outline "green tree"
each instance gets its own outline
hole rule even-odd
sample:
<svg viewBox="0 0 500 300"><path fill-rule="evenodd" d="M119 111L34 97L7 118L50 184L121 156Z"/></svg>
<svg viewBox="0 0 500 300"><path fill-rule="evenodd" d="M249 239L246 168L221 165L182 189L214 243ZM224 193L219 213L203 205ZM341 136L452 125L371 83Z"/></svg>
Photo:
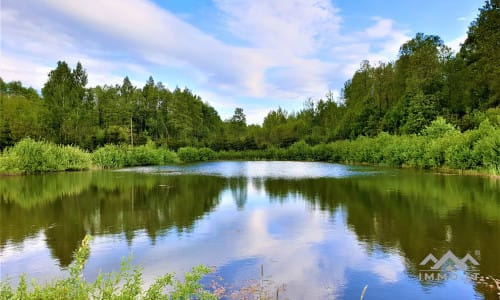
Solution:
<svg viewBox="0 0 500 300"><path fill-rule="evenodd" d="M48 113L49 126L52 132L52 136L56 142L65 144L78 142L78 136L84 132L77 126L83 117L82 112L85 109L83 104L86 93L87 76L85 71L79 62L74 70L70 69L66 62L59 61L56 68L49 73L49 78L42 90L44 100Z"/></svg>
<svg viewBox="0 0 500 300"><path fill-rule="evenodd" d="M500 54L498 50L500 43L500 2L497 0L487 0L484 5L480 10L478 17L472 22L469 28L467 37L460 50L459 56L465 60L472 84L468 86L472 100L476 107L492 107L500 105Z"/></svg>

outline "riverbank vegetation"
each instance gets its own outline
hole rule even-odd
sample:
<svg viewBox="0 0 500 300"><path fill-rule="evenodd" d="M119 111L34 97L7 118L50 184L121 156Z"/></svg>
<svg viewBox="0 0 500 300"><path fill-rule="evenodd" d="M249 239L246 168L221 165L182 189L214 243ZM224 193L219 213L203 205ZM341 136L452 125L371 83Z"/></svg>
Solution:
<svg viewBox="0 0 500 300"><path fill-rule="evenodd" d="M28 281L23 275L16 289L4 282L0 282L0 299L145 299L217 299L218 292L205 290L200 283L201 278L210 272L209 267L199 266L195 267L189 272L185 273L183 282L174 278L174 274L166 274L157 278L148 288L144 288L142 274L140 267L131 267L130 261L124 261L118 273L100 274L94 282L87 281L83 275L83 270L90 254L89 243L90 239L87 235L82 241L81 246L75 253L73 262L68 269L69 277L60 279L40 285L34 281ZM167 287L170 292L166 293Z"/></svg>
<svg viewBox="0 0 500 300"><path fill-rule="evenodd" d="M96 167L103 168L116 168L130 166L138 166L159 165L178 162L177 154L165 148L157 147L151 142L144 145L134 147L126 145L117 145L109 144L97 149L97 150L92 153L92 160Z"/></svg>
<svg viewBox="0 0 500 300"><path fill-rule="evenodd" d="M215 160L278 160L319 161L343 163L360 163L396 167L410 167L428 169L472 170L478 173L489 174L500 174L500 128L493 125L487 120L482 122L478 129L461 132L442 118L437 118L419 134L403 135L393 135L383 132L374 137L361 136L353 140L346 140L310 145L302 140L294 143L288 148L269 147L265 149L247 150L224 150L216 152L209 148L182 147L175 152L163 147L157 147L151 143L145 145L132 147L127 145L106 145L90 153L76 147L55 145L47 142L36 142L30 139L25 139L5 151L0 158L0 171L11 173L37 173L51 171L78 170L104 168L115 168L131 166L157 165L181 162L185 163Z"/></svg>
<svg viewBox="0 0 500 300"><path fill-rule="evenodd" d="M87 88L87 73L79 62L73 70L62 60L50 73L40 95L32 88L23 87L20 82L4 82L0 77L0 148L3 152L0 162L0 172L20 171L29 173L53 170L73 170L161 164L179 160L186 162L219 159L284 159L366 163L427 168L480 169L498 173L498 131L500 120L500 53L497 49L500 38L500 9L497 2L488 0L480 10L478 17L470 24L467 37L457 54L453 53L438 36L419 33L400 47L399 55L394 61L375 64L365 61L345 84L339 98L329 91L322 99L307 99L302 110L293 113L280 108L269 111L262 125L248 125L243 109L237 107L232 118L223 121L215 109L187 88L170 90L150 77L142 88L134 86L126 76L121 85L106 85ZM22 148L34 141L44 141L44 148L54 144L66 146L51 146L51 152ZM72 153L63 159L63 152ZM39 162L46 159L47 166ZM24 155L33 159L24 160Z"/></svg>
<svg viewBox="0 0 500 300"><path fill-rule="evenodd" d="M26 138L15 144L15 146L6 149L0 157L0 172L15 173L19 172L26 173L38 173L52 171L62 171L83 170L91 168L91 156L88 152L84 151L77 147L69 146L56 145L52 143L43 141L35 141L29 138Z"/></svg>
<svg viewBox="0 0 500 300"><path fill-rule="evenodd" d="M411 167L427 169L438 169L475 170L481 173L500 174L500 128L492 126L489 121L485 121L476 129L462 133L439 117L423 130L421 134L403 135L399 136L382 133L373 138L361 136L354 140L343 140L326 144L322 143L312 146L303 141L296 142L286 149L272 148L264 150L230 151L222 151L218 153L218 159L245 159L326 161L344 163L364 163L387 166L400 167Z"/></svg>

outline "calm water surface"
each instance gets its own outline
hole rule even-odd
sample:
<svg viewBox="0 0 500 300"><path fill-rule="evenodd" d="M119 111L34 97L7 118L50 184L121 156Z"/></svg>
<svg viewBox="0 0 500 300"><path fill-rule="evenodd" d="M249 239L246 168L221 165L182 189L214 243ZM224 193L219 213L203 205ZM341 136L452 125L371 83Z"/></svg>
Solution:
<svg viewBox="0 0 500 300"><path fill-rule="evenodd" d="M269 291L280 289L280 299L358 299L364 286L368 284L365 299L500 299L492 278L500 278L500 181L487 178L443 175L403 170L352 167L335 164L296 162L210 162L198 164L126 169L118 171L72 173L0 178L0 276L3 281L10 275L13 285L17 282L15 278L22 273L43 280L65 275L67 266L72 262L72 255L86 233L93 235L90 258L84 272L87 279L94 279L99 271L117 271L122 258L133 253L133 263L143 265L146 283L167 272L183 273L195 265L202 264L216 267L216 272L203 280L208 283L219 276L223 278L221 284L234 291L260 281L261 265L264 271L264 283ZM468 260L463 271L452 256L437 269L432 260L425 265L419 265L430 253L438 260L449 250L461 260L468 252L477 263Z"/></svg>

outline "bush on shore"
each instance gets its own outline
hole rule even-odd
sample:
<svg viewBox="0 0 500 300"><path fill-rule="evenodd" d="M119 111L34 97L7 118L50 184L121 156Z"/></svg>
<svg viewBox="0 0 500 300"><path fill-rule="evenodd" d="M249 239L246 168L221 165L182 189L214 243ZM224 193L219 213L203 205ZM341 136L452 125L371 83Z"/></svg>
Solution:
<svg viewBox="0 0 500 300"><path fill-rule="evenodd" d="M485 120L478 129L461 133L451 125L445 122L443 118L438 118L428 126L419 134L397 136L382 132L378 136L371 138L361 136L354 140L344 140L311 146L303 141L296 142L287 149L271 148L260 150L234 151L222 151L217 153L217 159L258 160L289 160L322 161L345 163L364 163L396 167L410 167L427 169L438 168L444 168L460 170L477 170L494 174L500 174L500 129Z"/></svg>
<svg viewBox="0 0 500 300"><path fill-rule="evenodd" d="M136 166L159 165L169 163L173 163L178 161L177 155L173 152L164 148L156 148L153 144L149 143L148 144L134 147L123 145L117 145L109 144L96 150L92 154L92 160L95 165L102 168L115 168L131 166Z"/></svg>
<svg viewBox="0 0 500 300"><path fill-rule="evenodd" d="M419 134L397 136L382 132L377 136L372 138L361 136L354 140L342 140L326 144L322 143L312 146L303 141L296 142L287 148L270 147L266 149L238 151L233 150L216 152L209 148L182 147L176 153L164 148L157 148L152 142L142 146L131 147L126 145L107 145L98 149L91 154L72 146L59 146L46 142L37 142L28 138L21 141L0 156L0 172L40 173L40 172L89 169L92 165L101 168L116 168L130 166L157 165L179 162L194 162L216 160L282 160L323 161L343 163L364 163L396 167L411 167L428 169L435 168L444 168L460 170L477 170L494 174L500 174L500 128L496 127L488 121L484 121L479 128L461 133L451 125L446 123L443 118L438 118L428 126Z"/></svg>
<svg viewBox="0 0 500 300"><path fill-rule="evenodd" d="M178 150L177 154L179 158L182 162L191 162L206 161L215 160L216 158L216 153L212 149L204 147L203 148L187 147L183 147Z"/></svg>
<svg viewBox="0 0 500 300"><path fill-rule="evenodd" d="M43 141L35 141L29 138L25 138L9 149L5 150L0 160L0 171L7 172L19 172L28 174L55 171L68 171L89 169L91 166L91 159L90 154L76 147L70 146L62 146Z"/></svg>

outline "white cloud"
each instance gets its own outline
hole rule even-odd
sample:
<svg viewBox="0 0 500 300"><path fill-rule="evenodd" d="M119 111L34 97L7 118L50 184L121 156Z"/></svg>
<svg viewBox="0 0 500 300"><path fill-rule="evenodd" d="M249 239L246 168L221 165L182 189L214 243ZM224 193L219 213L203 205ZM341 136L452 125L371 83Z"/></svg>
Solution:
<svg viewBox="0 0 500 300"><path fill-rule="evenodd" d="M205 84L214 86L223 90L229 86L235 86L246 89L247 93L258 95L261 84L262 65L259 56L249 49L239 48L227 45L180 19L171 13L147 1L142 0L110 1L91 0L83 2L79 1L68 1L46 0L47 3L64 14L80 21L85 26L107 34L112 39L118 39L131 49L143 59L162 66L172 66L198 69L204 76L203 80Z"/></svg>
<svg viewBox="0 0 500 300"><path fill-rule="evenodd" d="M210 97L217 109L225 109L229 105L249 107L242 99L253 99L251 119L262 121L262 112L276 107L269 107L269 100L284 101L288 109L298 109L307 97L319 98L331 89L339 89L358 67L361 60L368 59L373 62L394 58L401 43L408 39L405 31L397 29L394 20L373 17L374 25L356 32L344 32L340 11L328 0L285 0L273 1L243 0L239 1L217 0L213 3L222 16L221 21L228 33L244 44L236 46L216 36L214 32L204 32L188 22L192 19L183 18L146 0L72 1L50 0L37 1L33 0L20 1L4 0L2 11L2 76L9 80L17 79L39 88L45 81L48 68L53 68L57 60L65 60L73 64L80 60L88 72L90 85L119 83L126 74L140 82L151 74L157 79L165 69L179 71L181 78L187 78L187 82L175 82L181 86L195 87Z"/></svg>
<svg viewBox="0 0 500 300"><path fill-rule="evenodd" d="M25 57L21 58L9 55L4 54L0 55L0 75L4 81L8 82L11 81L22 81L23 85L39 88L43 87L46 80L48 74L51 69L50 66L46 66L42 64L33 62L25 59Z"/></svg>
<svg viewBox="0 0 500 300"><path fill-rule="evenodd" d="M368 38L381 38L386 37L391 35L393 31L393 21L389 19L378 18L374 18L377 22L374 26L367 28L364 33L365 33Z"/></svg>
<svg viewBox="0 0 500 300"><path fill-rule="evenodd" d="M445 43L448 46L456 53L459 52L460 48L462 43L466 40L467 36L466 34L463 35L458 37Z"/></svg>
<svg viewBox="0 0 500 300"><path fill-rule="evenodd" d="M272 49L281 53L301 55L308 54L314 54L322 44L329 41L323 38L327 36L334 37L339 31L341 18L337 15L338 10L327 0L304 1L294 0L264 1L246 1L216 0L214 4L223 12L227 22L228 29L238 37L251 43L252 46L262 49Z"/></svg>
<svg viewBox="0 0 500 300"><path fill-rule="evenodd" d="M74 66L79 60L87 70L90 86L120 83L125 75L130 72L137 76L146 76L146 70L138 64L115 59L108 59L102 56L104 52L95 41L87 41L83 39L78 39L74 32L67 31L67 27L50 18L50 12L38 2L31 2L32 6L27 5L29 1L23 2L11 2L7 1L1 11L2 33L2 51L0 57L0 74L6 81L19 80L25 85L33 86L38 89L42 88L47 79L48 74L56 65L56 61L63 60ZM126 73L124 74L116 75L116 69Z"/></svg>

